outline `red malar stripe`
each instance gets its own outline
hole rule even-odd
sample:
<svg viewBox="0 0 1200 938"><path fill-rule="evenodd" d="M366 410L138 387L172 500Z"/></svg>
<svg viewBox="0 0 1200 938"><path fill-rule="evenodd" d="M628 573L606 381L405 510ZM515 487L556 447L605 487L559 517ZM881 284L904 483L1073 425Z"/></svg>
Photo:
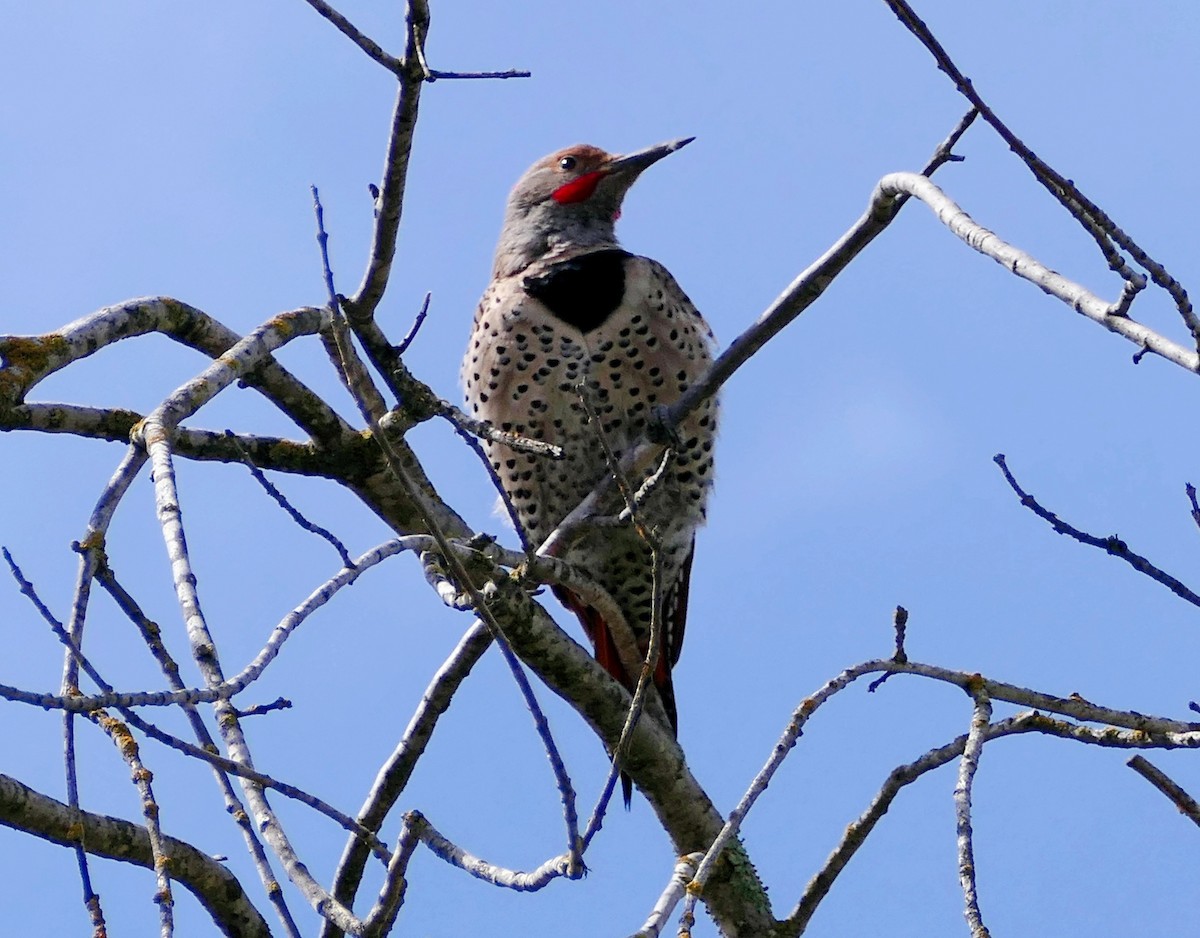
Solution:
<svg viewBox="0 0 1200 938"><path fill-rule="evenodd" d="M605 174L601 171L594 171L583 175L563 185L552 193L553 200L561 204L579 203L586 200L592 196L600 180Z"/></svg>

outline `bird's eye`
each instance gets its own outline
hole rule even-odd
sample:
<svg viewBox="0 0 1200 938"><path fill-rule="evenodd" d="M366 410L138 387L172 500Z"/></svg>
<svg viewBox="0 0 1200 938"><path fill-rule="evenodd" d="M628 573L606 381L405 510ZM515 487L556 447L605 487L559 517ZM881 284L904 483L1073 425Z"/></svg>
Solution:
<svg viewBox="0 0 1200 938"><path fill-rule="evenodd" d="M574 156L566 156L560 159L559 164L560 169L564 171L572 171L576 166L577 162Z"/></svg>

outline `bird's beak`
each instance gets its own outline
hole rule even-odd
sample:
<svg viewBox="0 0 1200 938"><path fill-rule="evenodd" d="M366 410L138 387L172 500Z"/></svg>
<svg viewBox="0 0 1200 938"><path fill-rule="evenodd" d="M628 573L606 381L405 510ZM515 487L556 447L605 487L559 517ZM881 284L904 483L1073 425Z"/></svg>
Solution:
<svg viewBox="0 0 1200 938"><path fill-rule="evenodd" d="M606 174L618 174L627 175L634 178L651 165L666 156L680 149L693 141L696 137L687 137L654 146L626 155L614 157L605 168Z"/></svg>

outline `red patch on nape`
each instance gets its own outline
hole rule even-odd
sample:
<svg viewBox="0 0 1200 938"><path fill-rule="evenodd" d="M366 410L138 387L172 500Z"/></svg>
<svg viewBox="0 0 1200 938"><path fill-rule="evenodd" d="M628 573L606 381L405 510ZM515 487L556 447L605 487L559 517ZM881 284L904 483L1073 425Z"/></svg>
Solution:
<svg viewBox="0 0 1200 938"><path fill-rule="evenodd" d="M599 182L605 174L603 171L593 171L582 175L575 179L562 185L552 193L552 199L561 204L569 204L583 202L592 196Z"/></svg>

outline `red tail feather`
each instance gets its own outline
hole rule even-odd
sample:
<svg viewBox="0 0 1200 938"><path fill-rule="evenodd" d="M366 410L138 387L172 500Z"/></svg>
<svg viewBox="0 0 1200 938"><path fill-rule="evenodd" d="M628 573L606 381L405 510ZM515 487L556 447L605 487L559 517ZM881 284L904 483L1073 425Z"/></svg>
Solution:
<svg viewBox="0 0 1200 938"><path fill-rule="evenodd" d="M577 616L594 649L594 657L601 666L632 694L636 687L636 678L629 675L620 656L610 628L598 611L586 603L565 587L553 585L553 592L562 604ZM678 655L677 649L664 648L658 659L653 676L653 680L661 698L673 732L677 732L677 713L671 677L671 658ZM631 805L632 791L632 780L623 772L621 777L624 800L627 808Z"/></svg>

